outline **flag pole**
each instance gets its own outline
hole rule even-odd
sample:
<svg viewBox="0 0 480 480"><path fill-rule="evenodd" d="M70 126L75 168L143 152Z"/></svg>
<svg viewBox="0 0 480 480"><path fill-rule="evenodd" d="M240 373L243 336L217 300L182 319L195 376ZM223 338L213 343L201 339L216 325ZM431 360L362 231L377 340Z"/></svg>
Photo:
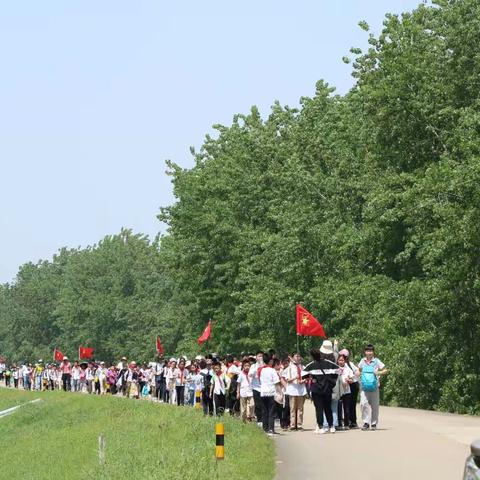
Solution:
<svg viewBox="0 0 480 480"><path fill-rule="evenodd" d="M300 353L299 346L299 335L297 332L297 353Z"/></svg>

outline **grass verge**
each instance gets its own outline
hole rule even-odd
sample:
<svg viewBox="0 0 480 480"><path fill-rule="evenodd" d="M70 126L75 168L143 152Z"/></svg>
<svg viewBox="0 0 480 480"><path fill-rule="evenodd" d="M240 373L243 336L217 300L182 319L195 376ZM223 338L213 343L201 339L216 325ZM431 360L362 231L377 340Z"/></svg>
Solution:
<svg viewBox="0 0 480 480"><path fill-rule="evenodd" d="M254 425L244 425L238 420L225 416L222 420L225 424L225 460L216 464L214 457L215 443L214 420L193 409L106 396L102 397L59 392L26 392L1 389L0 402L5 408L40 397L44 402L24 406L12 415L0 419L0 450L4 459L11 459L2 464L2 479L40 480L55 478L68 480L85 479L125 479L212 480L216 478L263 480L272 480L275 471L273 442ZM106 440L106 464L100 467L98 459L98 435L104 432Z"/></svg>

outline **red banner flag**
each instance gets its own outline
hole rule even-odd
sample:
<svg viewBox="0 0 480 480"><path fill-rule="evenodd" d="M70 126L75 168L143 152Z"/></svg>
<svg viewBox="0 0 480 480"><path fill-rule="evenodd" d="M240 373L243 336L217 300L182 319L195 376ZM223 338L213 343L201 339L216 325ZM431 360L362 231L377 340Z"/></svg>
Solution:
<svg viewBox="0 0 480 480"><path fill-rule="evenodd" d="M296 327L297 335L306 336L319 336L325 338L327 338L323 327L319 321L309 312L302 306L297 304L296 307Z"/></svg>
<svg viewBox="0 0 480 480"><path fill-rule="evenodd" d="M79 358L82 359L89 359L93 358L94 354L94 348L86 347L79 347Z"/></svg>
<svg viewBox="0 0 480 480"><path fill-rule="evenodd" d="M198 338L197 342L200 346L201 345L209 339L211 335L211 321L210 319L207 326L200 337Z"/></svg>
<svg viewBox="0 0 480 480"><path fill-rule="evenodd" d="M161 337L157 336L156 341L156 350L159 356L164 354L164 349L161 343L160 338Z"/></svg>
<svg viewBox="0 0 480 480"><path fill-rule="evenodd" d="M66 356L60 351L55 348L53 354L54 360L57 361L63 361L63 357Z"/></svg>

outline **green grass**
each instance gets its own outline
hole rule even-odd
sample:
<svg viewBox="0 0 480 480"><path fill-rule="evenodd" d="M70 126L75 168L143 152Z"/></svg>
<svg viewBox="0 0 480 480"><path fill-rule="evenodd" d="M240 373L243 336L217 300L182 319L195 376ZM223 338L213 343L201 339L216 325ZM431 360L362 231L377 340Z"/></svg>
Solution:
<svg viewBox="0 0 480 480"><path fill-rule="evenodd" d="M22 390L15 390L11 389L1 388L0 391L0 411L10 408L19 404L25 403L34 399L37 398L32 392L26 392Z"/></svg>
<svg viewBox="0 0 480 480"><path fill-rule="evenodd" d="M89 395L55 392L34 393L1 389L0 394L0 405L5 408L40 397L44 402L24 406L12 415L0 419L0 451L4 460L1 467L2 477L10 480L77 479L112 479L213 480L217 478L232 480L271 480L275 472L273 443L256 425L244 425L238 420L225 416L222 420L225 424L225 460L216 464L214 457L215 445L215 420L192 409L106 396L100 397ZM100 466L98 460L98 435L104 432L106 439L106 465Z"/></svg>

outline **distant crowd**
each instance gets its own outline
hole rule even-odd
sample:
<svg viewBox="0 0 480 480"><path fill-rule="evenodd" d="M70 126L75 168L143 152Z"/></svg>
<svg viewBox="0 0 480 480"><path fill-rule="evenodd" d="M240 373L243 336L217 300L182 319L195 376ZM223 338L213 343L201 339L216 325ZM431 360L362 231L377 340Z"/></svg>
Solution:
<svg viewBox="0 0 480 480"><path fill-rule="evenodd" d="M61 390L91 394L124 396L136 399L145 398L158 402L201 407L205 415L239 415L245 423L255 421L270 435L274 435L276 420L282 430L303 430L304 405L306 398L310 398L315 406L316 418L316 433L320 434L357 428L357 402L360 395L361 425L362 430L375 430L378 426L380 377L388 372L383 363L376 357L373 345L366 345L363 357L357 365L352 362L348 349L338 350L336 343L325 340L320 347L311 351L312 360L306 366L298 352L281 358L272 350L236 357L229 354L220 359L216 354L197 357L193 360L171 358L167 360L160 355L155 362L140 364L123 357L118 364L106 366L105 362L72 362L65 356L61 362L45 364L41 359L36 364L10 365L0 362L0 380L8 387L29 390Z"/></svg>

